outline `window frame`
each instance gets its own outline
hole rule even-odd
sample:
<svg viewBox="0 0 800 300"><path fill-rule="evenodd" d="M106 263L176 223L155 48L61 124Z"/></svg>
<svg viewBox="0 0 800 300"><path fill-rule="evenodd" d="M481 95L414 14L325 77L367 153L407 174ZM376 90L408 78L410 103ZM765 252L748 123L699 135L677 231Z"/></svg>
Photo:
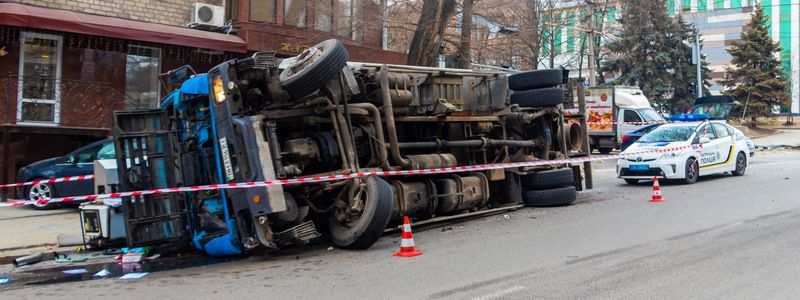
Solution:
<svg viewBox="0 0 800 300"><path fill-rule="evenodd" d="M163 59L163 49L157 47L149 46L138 44L128 44L127 47L128 51L125 52L126 56L126 64L125 69L126 81L123 90L126 97L124 101L127 101L127 92L128 94L127 85L127 75L128 71L127 66L127 59L129 55L133 55L130 52L131 48L140 48L147 49L151 51L157 51L158 53L157 60L158 58L158 71L155 78L156 84L156 90L155 107L148 107L148 109L154 108L158 108L160 104L162 91L162 87L159 80L158 75L162 73Z"/></svg>
<svg viewBox="0 0 800 300"><path fill-rule="evenodd" d="M283 10L283 26L286 26L295 28L308 29L309 27L309 2L314 0L287 0L289 1L304 1L302 6L304 13L302 20L302 26L297 25L293 24L287 24L288 16L288 11L289 7L286 0L282 0L284 5Z"/></svg>
<svg viewBox="0 0 800 300"><path fill-rule="evenodd" d="M25 31L20 33L20 46L18 80L17 113L16 124L27 125L52 126L58 126L60 122L61 94L60 85L62 77L63 51L63 37L59 35ZM57 41L56 65L56 69L54 81L54 99L37 99L23 98L24 94L25 74L24 75L25 59L25 38L34 38L54 40ZM27 121L22 119L23 103L41 103L53 105L53 122L37 121Z"/></svg>
<svg viewBox="0 0 800 300"><path fill-rule="evenodd" d="M643 120L642 116L635 110L627 109L626 108L623 112L623 122L642 122ZM635 116L639 120L628 120L627 116L628 116L629 113Z"/></svg>
<svg viewBox="0 0 800 300"><path fill-rule="evenodd" d="M249 0L248 3L248 21L253 22L268 24L277 24L278 11L277 2L278 0L265 0L268 1L273 1L272 21L261 20L257 20L253 18L253 3L259 1L266 1L264 0Z"/></svg>

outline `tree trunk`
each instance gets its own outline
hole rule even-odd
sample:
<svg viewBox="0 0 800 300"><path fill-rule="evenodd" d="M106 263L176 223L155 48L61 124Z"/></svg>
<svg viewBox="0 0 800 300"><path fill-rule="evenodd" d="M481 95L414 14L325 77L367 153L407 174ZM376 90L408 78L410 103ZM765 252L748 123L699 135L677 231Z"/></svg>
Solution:
<svg viewBox="0 0 800 300"><path fill-rule="evenodd" d="M460 42L457 54L456 67L464 69L471 69L471 50L472 28L473 4L473 0L463 0L463 7Z"/></svg>
<svg viewBox="0 0 800 300"><path fill-rule="evenodd" d="M440 50L440 44L442 40L442 36L449 20L455 8L455 0L424 0L421 15L409 48L408 57L407 61L409 65L430 66L435 66Z"/></svg>
<svg viewBox="0 0 800 300"><path fill-rule="evenodd" d="M529 8L529 27L533 29L531 33L530 50L531 48L531 59L532 69L537 70L540 62L541 48L541 35L540 31L542 27L540 25L540 17L539 0L528 0Z"/></svg>

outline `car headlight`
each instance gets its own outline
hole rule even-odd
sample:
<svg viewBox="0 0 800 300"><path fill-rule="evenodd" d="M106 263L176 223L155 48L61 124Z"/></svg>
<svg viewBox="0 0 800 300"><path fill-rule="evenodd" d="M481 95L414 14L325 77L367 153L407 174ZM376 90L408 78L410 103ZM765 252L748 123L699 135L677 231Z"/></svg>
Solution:
<svg viewBox="0 0 800 300"><path fill-rule="evenodd" d="M213 82L213 90L215 98L216 103L223 103L226 99L223 83L222 79L220 75L218 75L214 77Z"/></svg>

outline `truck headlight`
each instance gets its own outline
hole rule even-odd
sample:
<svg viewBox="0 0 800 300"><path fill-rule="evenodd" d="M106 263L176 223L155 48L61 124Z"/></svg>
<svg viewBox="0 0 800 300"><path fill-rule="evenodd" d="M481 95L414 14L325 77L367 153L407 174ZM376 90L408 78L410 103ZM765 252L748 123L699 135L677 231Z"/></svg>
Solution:
<svg viewBox="0 0 800 300"><path fill-rule="evenodd" d="M215 97L215 101L218 103L222 103L226 100L226 96L224 88L222 79L220 75L218 75L214 77L213 82L213 92Z"/></svg>

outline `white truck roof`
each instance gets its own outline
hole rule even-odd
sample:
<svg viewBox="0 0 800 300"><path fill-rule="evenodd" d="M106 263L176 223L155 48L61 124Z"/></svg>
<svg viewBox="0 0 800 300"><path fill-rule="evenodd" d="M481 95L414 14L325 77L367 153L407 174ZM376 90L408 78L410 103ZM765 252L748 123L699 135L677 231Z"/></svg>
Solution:
<svg viewBox="0 0 800 300"><path fill-rule="evenodd" d="M638 87L617 86L615 89L615 104L619 107L628 109L647 108L651 107L650 103L646 97Z"/></svg>

